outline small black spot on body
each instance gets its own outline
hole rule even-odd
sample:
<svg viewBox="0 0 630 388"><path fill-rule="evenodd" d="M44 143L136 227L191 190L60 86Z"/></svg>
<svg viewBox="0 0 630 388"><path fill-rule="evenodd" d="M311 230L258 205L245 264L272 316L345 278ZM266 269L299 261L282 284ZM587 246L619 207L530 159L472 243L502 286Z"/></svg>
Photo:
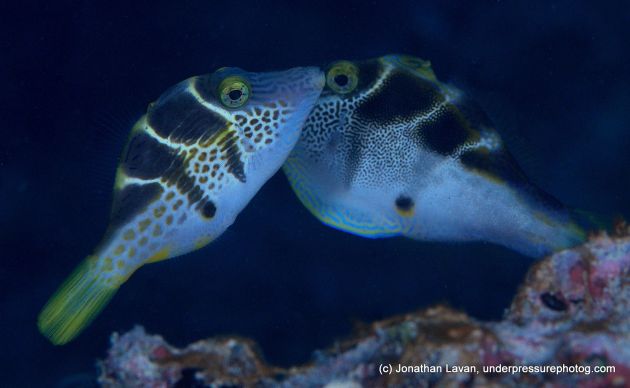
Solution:
<svg viewBox="0 0 630 388"><path fill-rule="evenodd" d="M402 211L407 211L411 210L414 206L414 202L413 199L408 196L404 195L399 195L395 201L395 204L398 209Z"/></svg>
<svg viewBox="0 0 630 388"><path fill-rule="evenodd" d="M455 107L449 106L442 112L436 114L430 120L420 123L416 129L423 145L430 150L443 155L448 155L453 153L457 148L465 143L471 135L467 121Z"/></svg>
<svg viewBox="0 0 630 388"><path fill-rule="evenodd" d="M205 218L209 218L207 219L213 218L216 213L216 207L214 203L212 201L208 200L203 206L201 209L202 214Z"/></svg>
<svg viewBox="0 0 630 388"><path fill-rule="evenodd" d="M561 312L567 310L568 306L564 301L553 294L548 292L546 292L542 294L541 293L540 298L543 304L548 308L555 311Z"/></svg>

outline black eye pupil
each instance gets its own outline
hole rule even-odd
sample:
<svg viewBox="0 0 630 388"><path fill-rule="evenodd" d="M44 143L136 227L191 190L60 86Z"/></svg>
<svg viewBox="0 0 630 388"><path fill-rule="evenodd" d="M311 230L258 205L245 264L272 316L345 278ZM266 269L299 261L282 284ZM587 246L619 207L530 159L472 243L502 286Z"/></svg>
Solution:
<svg viewBox="0 0 630 388"><path fill-rule="evenodd" d="M233 90L229 92L228 95L231 100L237 100L241 98L242 97L242 93L241 90Z"/></svg>
<svg viewBox="0 0 630 388"><path fill-rule="evenodd" d="M339 74L334 77L334 80L336 84L342 87L347 85L349 81L348 76L344 74Z"/></svg>

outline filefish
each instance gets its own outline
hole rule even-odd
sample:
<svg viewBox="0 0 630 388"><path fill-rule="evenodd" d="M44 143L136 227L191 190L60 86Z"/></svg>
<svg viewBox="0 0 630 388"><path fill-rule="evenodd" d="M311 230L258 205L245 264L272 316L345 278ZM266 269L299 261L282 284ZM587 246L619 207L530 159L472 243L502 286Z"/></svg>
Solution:
<svg viewBox="0 0 630 388"><path fill-rule="evenodd" d="M585 233L568 208L532 183L509 152L495 126L478 105L457 88L438 80L428 61L409 56L389 55L380 58L354 62L340 60L327 67L326 85L317 103L306 121L299 141L282 168L300 201L324 224L361 236L375 238L403 236L418 240L459 242L480 241L499 244L531 257L537 257L584 241Z"/></svg>
<svg viewBox="0 0 630 388"><path fill-rule="evenodd" d="M146 113L134 124L117 169L110 222L104 237L93 253L86 258L46 304L38 318L39 330L55 344L64 344L76 337L104 307L123 283L142 265L172 258L203 247L221 235L260 188L281 166L299 138L304 121L315 103L325 83L324 73L319 68L305 67L276 72L254 73L235 68L222 68L213 73L190 78L174 86L149 105Z"/></svg>

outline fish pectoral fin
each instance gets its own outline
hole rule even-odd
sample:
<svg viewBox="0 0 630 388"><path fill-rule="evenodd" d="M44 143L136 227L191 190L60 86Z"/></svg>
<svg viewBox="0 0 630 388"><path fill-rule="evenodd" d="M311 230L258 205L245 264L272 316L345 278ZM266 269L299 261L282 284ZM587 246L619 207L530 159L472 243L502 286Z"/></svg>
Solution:
<svg viewBox="0 0 630 388"><path fill-rule="evenodd" d="M67 279L47 303L38 316L38 327L41 333L45 336L55 345L62 345L74 339L81 331L85 329L107 304L116 292L122 282L110 283L98 269L96 256L88 256Z"/></svg>

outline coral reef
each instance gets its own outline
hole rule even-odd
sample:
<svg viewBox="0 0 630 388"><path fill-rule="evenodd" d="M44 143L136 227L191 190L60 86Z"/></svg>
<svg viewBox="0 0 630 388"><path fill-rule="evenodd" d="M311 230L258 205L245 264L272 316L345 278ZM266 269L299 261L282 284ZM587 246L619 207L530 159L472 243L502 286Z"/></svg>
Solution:
<svg viewBox="0 0 630 388"><path fill-rule="evenodd" d="M471 387L528 386L576 386L589 387L630 386L630 235L628 227L620 224L614 237L604 234L593 236L584 245L549 256L532 267L504 319L499 322L480 322L447 307L440 306L375 323L361 330L350 340L336 344L331 350L317 353L312 364L285 369L268 365L256 350L256 345L247 339L232 338L203 340L180 349L171 346L160 336L147 334L140 326L123 335L114 334L108 356L101 364L100 384L107 387L232 386L342 387L405 386L466 386Z"/></svg>

